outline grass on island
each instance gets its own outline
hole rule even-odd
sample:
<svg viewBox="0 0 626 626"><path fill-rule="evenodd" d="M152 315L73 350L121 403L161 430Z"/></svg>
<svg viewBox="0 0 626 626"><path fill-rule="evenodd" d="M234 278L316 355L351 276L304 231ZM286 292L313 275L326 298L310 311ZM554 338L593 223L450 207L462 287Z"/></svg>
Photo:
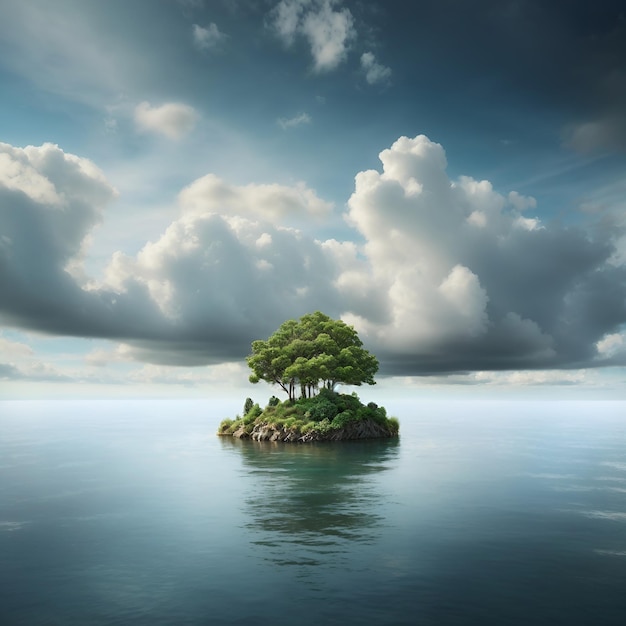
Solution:
<svg viewBox="0 0 626 626"><path fill-rule="evenodd" d="M366 405L362 404L356 392L349 394L337 393L328 389L322 389L319 394L311 398L301 398L297 400L287 400L282 402L273 395L264 410L258 404L254 404L243 417L238 415L235 419L225 419L220 423L218 435L231 435L244 426L247 434L251 433L256 425L264 424L277 428L283 428L301 435L314 431L322 435L341 429L354 421L371 420L387 428L395 436L399 431L399 423L396 417L387 417L385 408L371 402Z"/></svg>

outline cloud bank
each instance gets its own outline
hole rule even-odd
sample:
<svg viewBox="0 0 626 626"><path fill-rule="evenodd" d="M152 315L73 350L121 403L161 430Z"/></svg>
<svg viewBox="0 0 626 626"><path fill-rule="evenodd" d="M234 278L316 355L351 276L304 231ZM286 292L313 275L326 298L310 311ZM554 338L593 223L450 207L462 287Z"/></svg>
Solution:
<svg viewBox="0 0 626 626"><path fill-rule="evenodd" d="M101 281L86 277L82 265L91 235L117 193L94 164L50 144L22 149L0 143L0 321L5 325L57 335L106 338L125 343L123 358L161 365L199 365L241 360L248 353L251 340L269 335L283 320L319 309L354 324L368 347L380 357L383 374L407 375L490 370L551 370L626 364L626 267L616 260L614 234L546 224L531 215L536 200L513 191L505 195L496 191L488 181L464 177L449 179L444 147L423 136L401 138L380 153L382 169L358 172L345 216L355 235L349 241L319 240L309 234L334 208L305 185L251 184L238 187L209 173L190 184L178 194L179 216L156 240L147 242L135 256L114 252Z"/></svg>
<svg viewBox="0 0 626 626"><path fill-rule="evenodd" d="M597 358L596 342L626 321L626 268L610 263L615 243L606 238L594 239L583 231L546 224L521 214L520 209L534 206L534 200L515 194L504 196L496 192L488 181L479 181L464 176L453 182L447 176L444 148L422 136L413 139L402 138L380 154L384 170L358 173L354 192L349 201L349 221L364 235L367 266L363 270L379 299L382 293L387 304L384 318L376 322L364 304L364 315L351 318L386 355L390 369L423 372L442 370L553 368L579 367Z"/></svg>

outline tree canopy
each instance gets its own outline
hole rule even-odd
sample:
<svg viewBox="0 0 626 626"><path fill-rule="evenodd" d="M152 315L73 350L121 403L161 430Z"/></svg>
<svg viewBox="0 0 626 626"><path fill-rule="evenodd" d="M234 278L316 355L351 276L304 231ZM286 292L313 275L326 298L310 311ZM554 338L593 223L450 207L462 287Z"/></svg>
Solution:
<svg viewBox="0 0 626 626"><path fill-rule="evenodd" d="M298 388L302 397L315 395L321 386L333 390L337 384L356 385L375 384L374 376L378 369L378 360L362 347L362 343L353 327L346 324L341 320L335 320L318 311L304 316L297 320L287 320L266 340L257 340L252 343L252 353L246 359L251 369L250 382L256 383L262 380L280 386L288 395L289 399L295 399Z"/></svg>

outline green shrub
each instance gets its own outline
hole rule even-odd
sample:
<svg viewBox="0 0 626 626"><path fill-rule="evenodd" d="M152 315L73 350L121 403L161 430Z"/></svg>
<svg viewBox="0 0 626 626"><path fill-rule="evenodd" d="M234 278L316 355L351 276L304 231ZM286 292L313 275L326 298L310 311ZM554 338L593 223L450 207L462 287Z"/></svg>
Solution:
<svg viewBox="0 0 626 626"><path fill-rule="evenodd" d="M355 421L355 415L349 411L345 411L335 416L331 423L331 429L339 429L343 428L350 422Z"/></svg>
<svg viewBox="0 0 626 626"><path fill-rule="evenodd" d="M278 398L275 396L271 396L268 402L268 407L273 407L277 406L280 402L279 398Z"/></svg>
<svg viewBox="0 0 626 626"><path fill-rule="evenodd" d="M247 425L255 421L257 417L259 417L263 412L258 404L254 404L249 410L243 419L245 424Z"/></svg>
<svg viewBox="0 0 626 626"><path fill-rule="evenodd" d="M218 433L223 434L225 434L233 423L232 419L227 418L221 421L218 429Z"/></svg>
<svg viewBox="0 0 626 626"><path fill-rule="evenodd" d="M298 414L298 407L295 405L289 405L291 406L286 406L284 412L284 416L287 417Z"/></svg>
<svg viewBox="0 0 626 626"><path fill-rule="evenodd" d="M387 425L387 420L386 411L383 407L379 407L373 410L368 408L368 418L371 419L377 423L383 425Z"/></svg>
<svg viewBox="0 0 626 626"><path fill-rule="evenodd" d="M295 417L293 416L288 418L284 422L284 428L288 430L294 430L299 433L302 425L300 421Z"/></svg>
<svg viewBox="0 0 626 626"><path fill-rule="evenodd" d="M334 391L325 387L323 387L319 392L316 398L324 398L328 399L332 401L337 398L338 394Z"/></svg>
<svg viewBox="0 0 626 626"><path fill-rule="evenodd" d="M356 412L355 419L358 420L364 420L372 418L372 410L366 406L361 406Z"/></svg>
<svg viewBox="0 0 626 626"><path fill-rule="evenodd" d="M315 430L319 432L320 434L324 435L333 430L330 420L326 419L323 419L323 420L317 423Z"/></svg>
<svg viewBox="0 0 626 626"><path fill-rule="evenodd" d="M399 431L399 420L395 417L392 417L388 418L387 422L389 429L392 433L392 434L397 435Z"/></svg>
<svg viewBox="0 0 626 626"><path fill-rule="evenodd" d="M354 421L371 419L389 429L392 434L398 434L400 424L396 418L388 418L385 409L372 402L365 405L361 403L356 393L349 394L340 394L325 388L320 390L319 394L311 398L301 398L295 401L288 400L281 402L273 396L264 410L256 402L251 406L247 399L245 408L249 408L242 418L238 414L234 420L226 419L220 423L218 434L232 434L244 426L246 433L251 433L255 426L262 422L278 429L283 428L294 431L300 434L316 431L323 435L342 428Z"/></svg>
<svg viewBox="0 0 626 626"><path fill-rule="evenodd" d="M349 395L343 394L338 394L338 398L337 405L340 412L346 411L350 411L355 413L363 406L360 401L356 394Z"/></svg>
<svg viewBox="0 0 626 626"><path fill-rule="evenodd" d="M318 400L319 396L313 396L315 397L307 398L299 398L296 402L297 405L305 409L306 409L313 404Z"/></svg>
<svg viewBox="0 0 626 626"><path fill-rule="evenodd" d="M243 425L243 421L239 416L236 420L227 419L223 420L220 425L218 433L226 435L231 435L239 429Z"/></svg>
<svg viewBox="0 0 626 626"><path fill-rule="evenodd" d="M339 411L336 405L326 398L320 398L316 403L311 404L307 412L309 413L311 420L320 422L325 419L332 420L337 415Z"/></svg>

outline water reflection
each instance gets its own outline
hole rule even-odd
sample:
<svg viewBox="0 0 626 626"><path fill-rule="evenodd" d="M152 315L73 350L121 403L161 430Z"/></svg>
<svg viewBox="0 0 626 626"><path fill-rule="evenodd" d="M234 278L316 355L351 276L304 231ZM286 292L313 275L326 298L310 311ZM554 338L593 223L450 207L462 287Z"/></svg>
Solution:
<svg viewBox="0 0 626 626"><path fill-rule="evenodd" d="M323 563L328 566L330 558L336 560L353 548L353 542L371 543L381 532L386 495L383 473L395 463L399 450L399 440L376 440L330 444L313 444L301 445L245 441L222 437L223 446L235 449L241 454L244 468L244 479L250 484L244 504L245 526L252 544L263 549L263 557L279 565L314 566Z"/></svg>

